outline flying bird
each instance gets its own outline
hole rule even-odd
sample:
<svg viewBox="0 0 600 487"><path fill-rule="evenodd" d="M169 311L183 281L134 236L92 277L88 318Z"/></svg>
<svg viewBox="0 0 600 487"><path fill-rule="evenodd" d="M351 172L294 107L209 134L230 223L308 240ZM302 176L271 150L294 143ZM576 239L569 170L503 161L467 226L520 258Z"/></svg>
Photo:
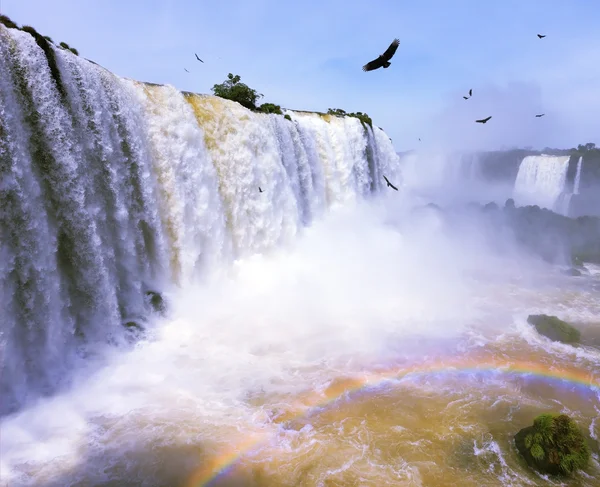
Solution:
<svg viewBox="0 0 600 487"><path fill-rule="evenodd" d="M492 116L487 116L489 117L482 119L474 121L477 123L481 123L484 124L492 118Z"/></svg>
<svg viewBox="0 0 600 487"><path fill-rule="evenodd" d="M398 191L398 188L391 183L390 182L384 174L383 177L385 180L387 184L387 186L392 188L397 191Z"/></svg>
<svg viewBox="0 0 600 487"><path fill-rule="evenodd" d="M545 35L537 34L538 38L542 39L543 38L547 36Z"/></svg>
<svg viewBox="0 0 600 487"><path fill-rule="evenodd" d="M462 97L466 100L470 99L468 98L470 97L464 96Z"/></svg>
<svg viewBox="0 0 600 487"><path fill-rule="evenodd" d="M258 188L260 193L261 193L264 191L260 188L262 187L260 187Z"/></svg>
<svg viewBox="0 0 600 487"><path fill-rule="evenodd" d="M390 60L395 53L398 47L400 42L398 39L394 39L394 41L390 45L385 52L376 59L368 63L362 67L363 71L371 71L380 68L380 67L387 68L391 65Z"/></svg>
<svg viewBox="0 0 600 487"><path fill-rule="evenodd" d="M473 96L472 95L472 89L470 89L469 92L469 97Z"/></svg>
<svg viewBox="0 0 600 487"><path fill-rule="evenodd" d="M203 63L205 62L201 60L195 52L195 56L197 60Z"/></svg>
<svg viewBox="0 0 600 487"><path fill-rule="evenodd" d="M189 72L185 67L184 69L185 71L189 73Z"/></svg>
<svg viewBox="0 0 600 487"><path fill-rule="evenodd" d="M544 116L546 114L536 114L535 117L539 118Z"/></svg>

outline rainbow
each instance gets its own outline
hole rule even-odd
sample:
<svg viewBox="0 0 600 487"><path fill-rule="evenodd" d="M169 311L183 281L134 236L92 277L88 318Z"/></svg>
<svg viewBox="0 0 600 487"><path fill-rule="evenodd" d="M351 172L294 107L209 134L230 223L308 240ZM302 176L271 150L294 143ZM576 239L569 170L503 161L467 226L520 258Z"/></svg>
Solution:
<svg viewBox="0 0 600 487"><path fill-rule="evenodd" d="M466 362L464 360L460 362L440 362L433 364L422 364L405 367L364 373L363 377L334 381L324 392L312 392L299 399L298 405L302 411L289 416L286 420L304 417L346 395L370 388L383 385L386 381L395 381L439 374L447 375L493 373L517 377L532 377L549 380L561 384L570 384L582 388L600 391L600 376L596 377L590 373L574 369L561 369L544 364L520 361L510 363L490 360L484 361L471 360ZM270 436L268 432L252 434L234 447L230 448L203 465L195 472L186 483L186 487L208 487L213 481L230 471L242 456L266 441Z"/></svg>

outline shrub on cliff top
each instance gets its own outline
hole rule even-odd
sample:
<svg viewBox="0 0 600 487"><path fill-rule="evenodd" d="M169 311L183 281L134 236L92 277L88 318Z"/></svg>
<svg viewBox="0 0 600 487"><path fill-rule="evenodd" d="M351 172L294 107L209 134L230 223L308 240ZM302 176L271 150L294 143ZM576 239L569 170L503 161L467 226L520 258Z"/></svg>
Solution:
<svg viewBox="0 0 600 487"><path fill-rule="evenodd" d="M0 23L6 27L8 28L12 28L17 29L19 28L17 24L12 21L9 17L4 15L0 15Z"/></svg>
<svg viewBox="0 0 600 487"><path fill-rule="evenodd" d="M229 73L227 79L223 83L214 85L211 89L215 95L223 98L238 102L245 107L252 110L256 110L256 101L263 96L263 95L252 89L242 82L240 76Z"/></svg>
<svg viewBox="0 0 600 487"><path fill-rule="evenodd" d="M281 115L282 114L281 107L278 105L271 103L263 103L259 108L258 110L263 113L272 114L277 114Z"/></svg>
<svg viewBox="0 0 600 487"><path fill-rule="evenodd" d="M372 120L367 114L360 112L347 113L345 110L337 108L333 109L329 108L327 112L328 115L339 116L347 116L351 117L358 118L364 126L369 125L372 129Z"/></svg>

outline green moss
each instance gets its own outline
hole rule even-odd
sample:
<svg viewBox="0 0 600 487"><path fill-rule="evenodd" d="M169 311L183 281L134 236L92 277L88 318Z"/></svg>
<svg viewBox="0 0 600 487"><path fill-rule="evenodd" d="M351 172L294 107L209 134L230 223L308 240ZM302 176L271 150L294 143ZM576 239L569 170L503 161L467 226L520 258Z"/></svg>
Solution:
<svg viewBox="0 0 600 487"><path fill-rule="evenodd" d="M271 103L263 103L258 109L259 112L270 114L277 114L282 115L281 107L278 105Z"/></svg>
<svg viewBox="0 0 600 487"><path fill-rule="evenodd" d="M70 51L74 54L78 56L79 54L78 50L74 48L70 48Z"/></svg>
<svg viewBox="0 0 600 487"><path fill-rule="evenodd" d="M1 24L8 28L12 28L17 29L19 28L17 24L12 21L9 17L4 15L0 15L0 24Z"/></svg>
<svg viewBox="0 0 600 487"><path fill-rule="evenodd" d="M44 37L48 42L53 44L54 42L51 37L47 36L44 36Z"/></svg>
<svg viewBox="0 0 600 487"><path fill-rule="evenodd" d="M287 120L292 121L292 119L290 115L289 114L285 114L284 117Z"/></svg>
<svg viewBox="0 0 600 487"><path fill-rule="evenodd" d="M580 333L577 329L555 316L543 315L530 315L526 320L536 328L537 332L549 338L554 341L558 341L564 343L577 343L580 339Z"/></svg>
<svg viewBox="0 0 600 487"><path fill-rule="evenodd" d="M545 473L556 475L569 475L580 469L585 468L590 458L590 452L582 433L573 420L565 415L543 414L535 418L533 426L521 430L515 437L516 445L519 451L531 466Z"/></svg>
<svg viewBox="0 0 600 487"><path fill-rule="evenodd" d="M43 51L46 57L50 69L51 75L63 100L66 100L66 93L63 86L60 71L56 62L55 54L48 41L31 26L23 26L21 30L27 32L34 37L35 40L38 45Z"/></svg>

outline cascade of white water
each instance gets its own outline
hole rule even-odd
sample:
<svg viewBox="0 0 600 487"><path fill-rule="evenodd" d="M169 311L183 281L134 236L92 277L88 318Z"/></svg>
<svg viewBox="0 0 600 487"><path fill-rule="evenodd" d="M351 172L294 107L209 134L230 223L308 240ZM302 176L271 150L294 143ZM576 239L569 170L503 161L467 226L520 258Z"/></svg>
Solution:
<svg viewBox="0 0 600 487"><path fill-rule="evenodd" d="M4 358L1 373L2 414L17 408L27 400L56 389L76 364L105 343L125 343L129 332L121 325L130 319L143 324L151 315L145 292L183 286L241 256L288 242L332 205L358 199L382 188L382 173L400 184L398 158L385 132L363 125L357 118L324 116L313 113L286 111L292 121L279 116L254 113L233 102L215 97L182 93L171 87L151 85L123 79L65 50L50 47L52 62L30 34L0 26L0 305L0 347Z"/></svg>
<svg viewBox="0 0 600 487"><path fill-rule="evenodd" d="M583 156L580 156L577 164L576 177L575 175L573 194L579 194L580 183L582 166L583 162Z"/></svg>
<svg viewBox="0 0 600 487"><path fill-rule="evenodd" d="M566 205L568 210L568 203L565 198L561 196L565 191L569 161L570 157L566 156L539 155L539 156L526 156L521 163L514 186L513 197L517 205L536 205L563 213Z"/></svg>

